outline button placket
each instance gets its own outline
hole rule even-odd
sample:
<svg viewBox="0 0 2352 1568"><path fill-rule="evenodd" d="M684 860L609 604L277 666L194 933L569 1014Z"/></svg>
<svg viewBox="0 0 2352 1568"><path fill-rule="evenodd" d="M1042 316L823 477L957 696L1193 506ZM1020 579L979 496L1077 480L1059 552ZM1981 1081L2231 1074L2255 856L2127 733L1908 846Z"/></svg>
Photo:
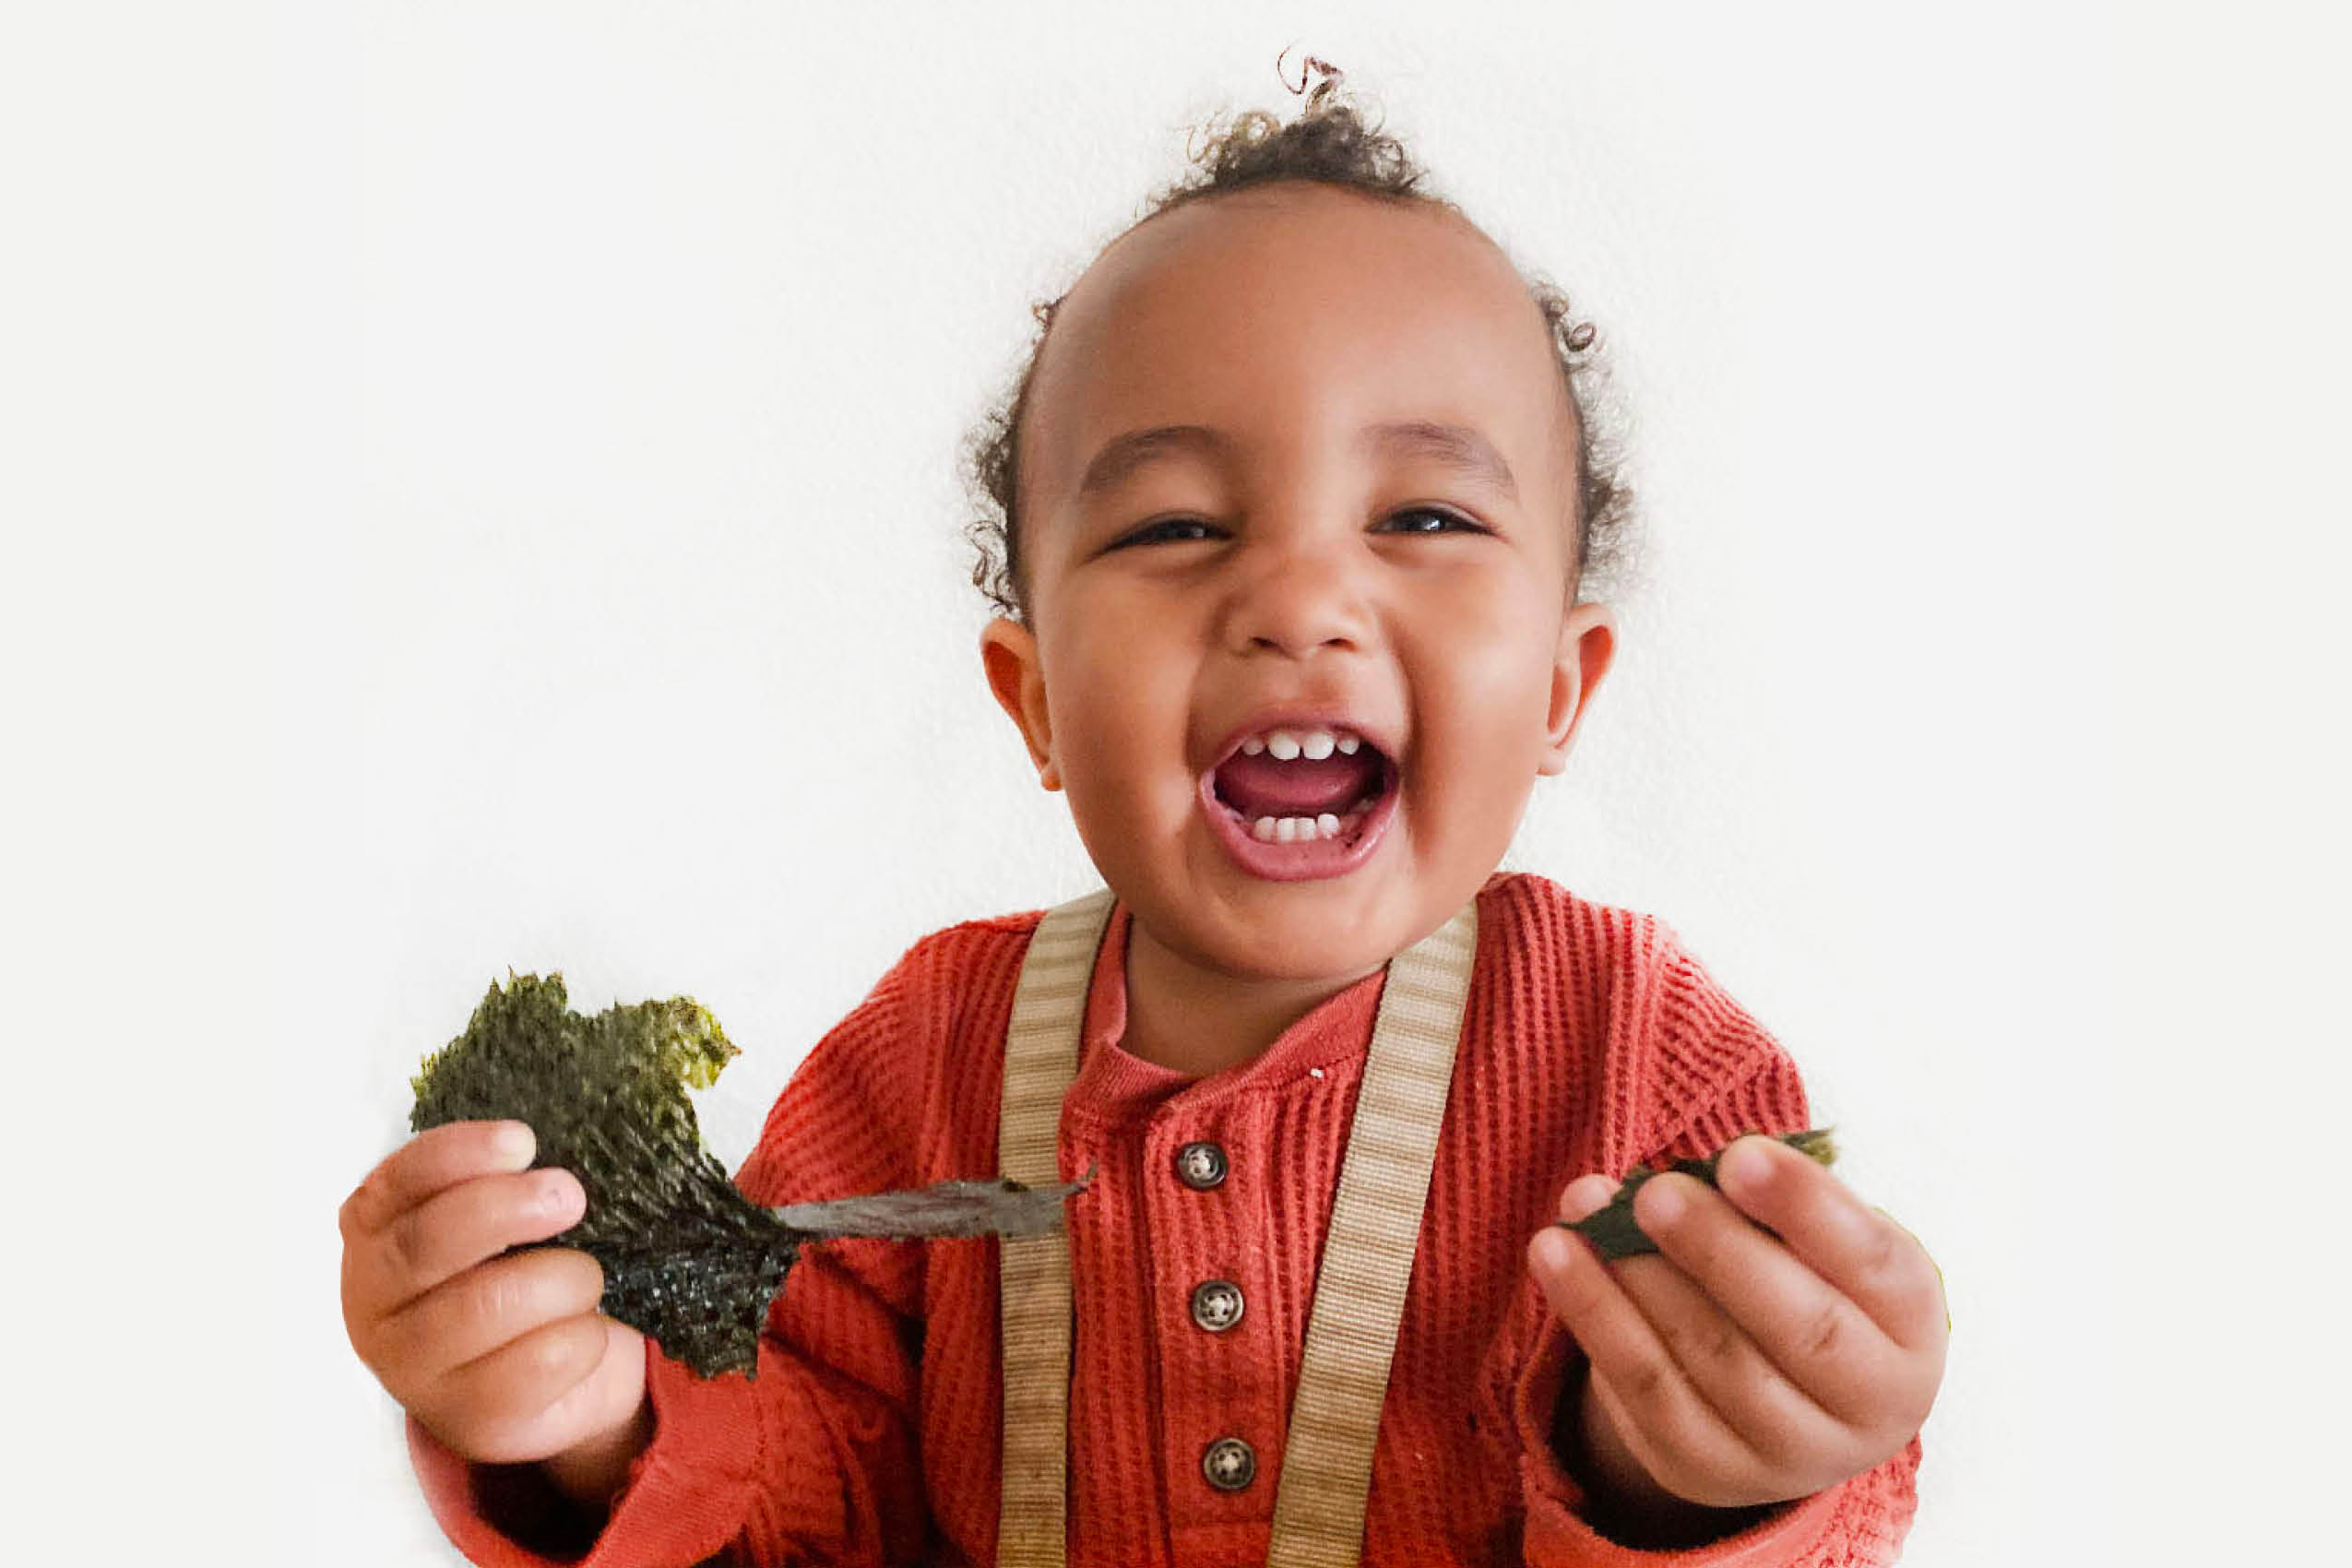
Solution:
<svg viewBox="0 0 2352 1568"><path fill-rule="evenodd" d="M1177 1146L1168 1158L1176 1186L1170 1216L1192 1215L1197 1224L1233 1200L1222 1193L1208 1207L1198 1206L1203 1197L1227 1186L1233 1164L1223 1143L1212 1138L1194 1138ZM1241 1322L1247 1305L1241 1286L1234 1279L1214 1277L1196 1280L1180 1299L1194 1330L1212 1337L1227 1335ZM1208 1491L1218 1496L1241 1492L1251 1487L1258 1471L1255 1447L1229 1428L1200 1449L1199 1470ZM1241 1370L1227 1364L1226 1355L1195 1339L1189 1353L1169 1341L1166 1348L1198 1370L1194 1376L1222 1364L1229 1374ZM1224 1420L1252 1420L1255 1400L1242 1395L1237 1405L1229 1401L1248 1384L1246 1378L1228 1385ZM1224 1222L1209 1221L1215 1230L1223 1230Z"/></svg>

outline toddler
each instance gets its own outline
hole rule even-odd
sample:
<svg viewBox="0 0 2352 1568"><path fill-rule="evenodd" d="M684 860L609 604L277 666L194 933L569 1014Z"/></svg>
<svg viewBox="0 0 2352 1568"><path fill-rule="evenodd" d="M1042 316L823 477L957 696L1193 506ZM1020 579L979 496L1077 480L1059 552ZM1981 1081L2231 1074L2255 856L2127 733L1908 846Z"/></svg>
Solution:
<svg viewBox="0 0 2352 1568"><path fill-rule="evenodd" d="M437 1518L478 1564L918 1563L1846 1564L1892 1562L1914 1507L1918 1429L1940 1384L1948 1326L1938 1274L1916 1240L1772 1137L1809 1121L1792 1062L1659 921L1498 867L1538 776L1559 774L1616 646L1611 610L1577 593L1624 508L1581 398L1592 337L1343 103L1329 70L1298 121L1248 115L1051 305L1011 407L975 452L1003 523L981 537L985 677L1108 885L1057 909L968 921L922 938L814 1048L778 1099L738 1184L770 1206L998 1173L1043 1182L1098 1171L1054 1238L831 1242L804 1251L771 1312L755 1375L701 1380L598 1311L597 1264L546 1241L578 1219L579 1183L532 1163L529 1129L478 1122L434 1129L388 1157L342 1206L344 1314L354 1348L409 1413L412 1456ZM1732 1140L1715 1187L1675 1174L1645 1185L1635 1213L1659 1253L1608 1263L1554 1221L1598 1208L1630 1167L1711 1152Z"/></svg>

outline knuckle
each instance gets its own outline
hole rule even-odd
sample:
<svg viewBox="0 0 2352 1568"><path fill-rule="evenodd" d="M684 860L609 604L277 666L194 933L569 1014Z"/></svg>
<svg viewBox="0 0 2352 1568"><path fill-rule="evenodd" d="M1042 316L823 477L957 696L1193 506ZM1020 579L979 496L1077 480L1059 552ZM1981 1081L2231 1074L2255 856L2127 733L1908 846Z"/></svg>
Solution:
<svg viewBox="0 0 2352 1568"><path fill-rule="evenodd" d="M591 1256L572 1249L536 1246L508 1259L498 1274L492 1310L506 1341L593 1312L601 1296L601 1274Z"/></svg>
<svg viewBox="0 0 2352 1568"><path fill-rule="evenodd" d="M1662 1336L1675 1360L1688 1368L1702 1369L1719 1374L1721 1371L1738 1366L1744 1360L1742 1336L1735 1327L1710 1313L1692 1321L1678 1320L1663 1326Z"/></svg>
<svg viewBox="0 0 2352 1568"><path fill-rule="evenodd" d="M1740 1443L1762 1469L1777 1474L1788 1474L1810 1462L1805 1443L1783 1420L1765 1415L1747 1430L1740 1431Z"/></svg>
<svg viewBox="0 0 2352 1568"><path fill-rule="evenodd" d="M1845 1314L1832 1304L1815 1312L1807 1321L1801 1334L1802 1351L1812 1361L1826 1361L1834 1360L1847 1340L1848 1326Z"/></svg>
<svg viewBox="0 0 2352 1568"><path fill-rule="evenodd" d="M482 1276L471 1301L471 1328L492 1343L506 1343L529 1332L550 1316L544 1301L543 1270L529 1266L540 1260L526 1256L477 1271Z"/></svg>
<svg viewBox="0 0 2352 1568"><path fill-rule="evenodd" d="M383 1250L394 1272L404 1281L422 1277L430 1265L432 1243L416 1212L412 1210L395 1220L381 1232Z"/></svg>
<svg viewBox="0 0 2352 1568"><path fill-rule="evenodd" d="M1744 1360L1745 1338L1736 1330L1723 1324L1711 1324L1698 1334L1696 1349L1707 1363L1721 1367L1736 1366Z"/></svg>
<svg viewBox="0 0 2352 1568"><path fill-rule="evenodd" d="M537 1274L538 1298L549 1307L548 1317L575 1315L574 1301L601 1278L593 1258L584 1252L550 1243L540 1243L525 1249L523 1255L529 1259Z"/></svg>
<svg viewBox="0 0 2352 1568"><path fill-rule="evenodd" d="M1741 1434L1744 1444L1769 1470L1784 1474L1808 1463L1814 1448L1800 1408L1811 1403L1788 1380L1767 1363L1757 1371L1757 1380L1747 1403Z"/></svg>
<svg viewBox="0 0 2352 1568"><path fill-rule="evenodd" d="M381 1222L380 1217L389 1211L389 1192L387 1180L380 1167L363 1179L344 1200L338 1211L339 1230L347 1241L356 1238Z"/></svg>
<svg viewBox="0 0 2352 1568"><path fill-rule="evenodd" d="M1645 1357L1628 1368L1616 1379L1630 1402L1637 1407L1657 1409L1664 1408L1669 1402L1672 1388L1672 1380L1666 1366L1658 1360Z"/></svg>
<svg viewBox="0 0 2352 1568"><path fill-rule="evenodd" d="M1907 1270L1906 1238L1896 1227L1881 1217L1873 1217L1875 1222L1870 1227L1859 1252L1857 1265L1859 1276L1866 1288L1885 1289L1902 1282Z"/></svg>

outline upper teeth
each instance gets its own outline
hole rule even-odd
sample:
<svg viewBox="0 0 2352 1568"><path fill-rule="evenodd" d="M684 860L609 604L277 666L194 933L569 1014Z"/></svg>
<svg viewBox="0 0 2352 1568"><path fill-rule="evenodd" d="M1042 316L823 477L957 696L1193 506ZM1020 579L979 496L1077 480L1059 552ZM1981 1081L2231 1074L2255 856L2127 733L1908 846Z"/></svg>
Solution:
<svg viewBox="0 0 2352 1568"><path fill-rule="evenodd" d="M1244 740L1241 749L1246 755L1270 752L1277 760L1289 761L1303 755L1312 761L1329 757L1335 750L1346 754L1355 754L1361 743L1360 738L1352 734L1320 729L1299 731L1277 729L1260 735L1253 735Z"/></svg>

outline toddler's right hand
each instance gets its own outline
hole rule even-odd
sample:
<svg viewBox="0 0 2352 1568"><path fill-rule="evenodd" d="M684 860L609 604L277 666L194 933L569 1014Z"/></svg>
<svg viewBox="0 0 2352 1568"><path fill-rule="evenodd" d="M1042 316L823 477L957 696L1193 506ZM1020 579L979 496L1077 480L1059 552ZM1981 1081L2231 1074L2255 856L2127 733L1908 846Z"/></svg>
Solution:
<svg viewBox="0 0 2352 1568"><path fill-rule="evenodd" d="M507 1246L551 1238L578 1221L586 1199L576 1176L559 1169L528 1170L535 1144L520 1123L462 1122L421 1133L378 1165L340 1206L339 1220L344 1243L340 1286L347 1332L356 1351L390 1394L453 1452L477 1462L500 1464L555 1459L559 1481L566 1464L617 1458L624 1467L647 1429L644 1341L636 1330L598 1313L602 1272L593 1256L573 1248L545 1247L501 1256Z"/></svg>

